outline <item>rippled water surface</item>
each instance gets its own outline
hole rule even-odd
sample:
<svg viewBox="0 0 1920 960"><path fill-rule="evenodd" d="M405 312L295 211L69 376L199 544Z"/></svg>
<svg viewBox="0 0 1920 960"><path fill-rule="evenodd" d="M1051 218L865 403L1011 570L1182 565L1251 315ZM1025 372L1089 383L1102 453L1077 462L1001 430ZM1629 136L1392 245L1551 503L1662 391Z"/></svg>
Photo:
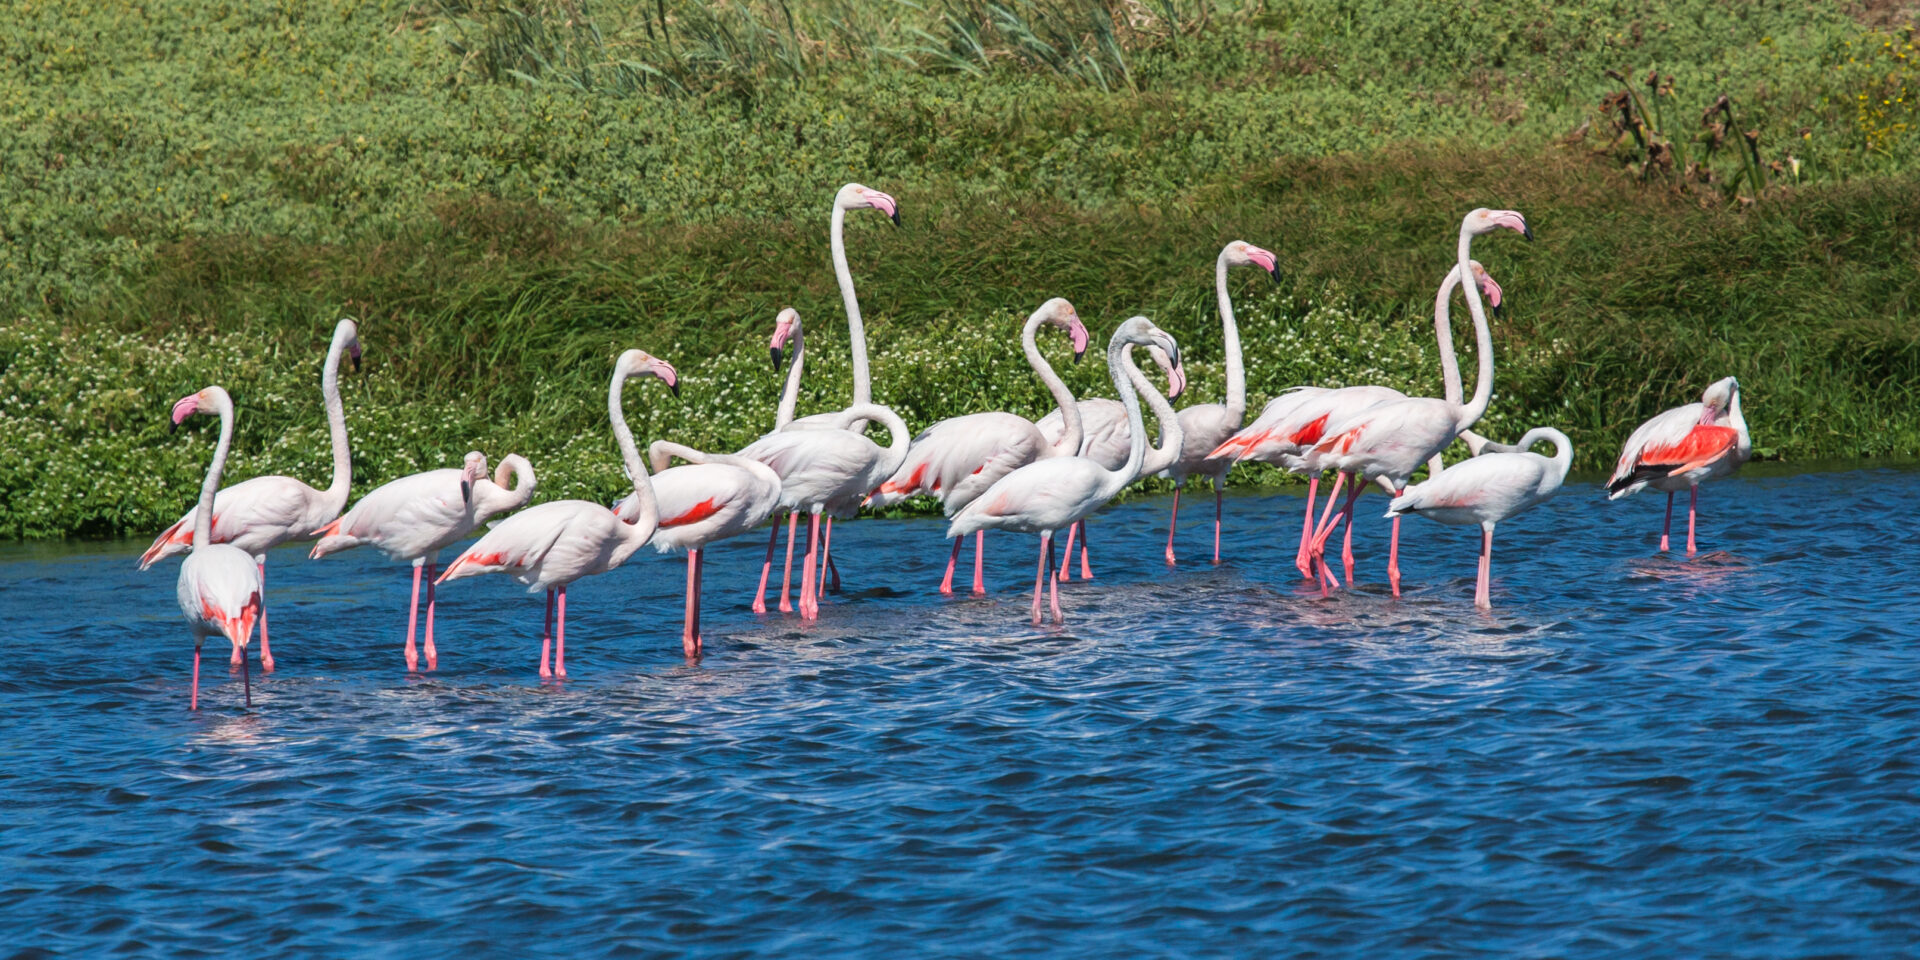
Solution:
<svg viewBox="0 0 1920 960"><path fill-rule="evenodd" d="M251 711L213 644L199 714L186 710L191 646L172 599L175 567L135 572L136 544L0 547L0 603L8 633L0 823L0 955L705 956L1254 955L1377 956L1894 956L1920 944L1920 537L1911 519L1920 472L1871 470L1790 475L1757 471L1705 488L1701 557L1656 556L1660 501L1648 494L1609 505L1586 483L1499 531L1492 615L1470 606L1478 531L1409 522L1404 598L1385 593L1383 498L1363 500L1359 589L1323 601L1291 569L1301 500L1295 491L1229 497L1228 564L1163 566L1166 499L1133 500L1093 521L1096 581L1068 585L1066 628L1027 626L1033 540L990 536L990 598L941 598L933 590L946 555L936 520L858 521L835 532L847 588L814 624L748 610L762 538L716 547L708 564L707 656L691 665L678 652L680 565L652 554L571 590L567 682L536 677L540 600L501 577L462 581L442 592L439 671L408 677L400 654L408 576L367 550L311 562L294 547L272 554L267 585L278 671L255 679ZM1208 508L1189 499L1182 546L1199 559Z"/></svg>

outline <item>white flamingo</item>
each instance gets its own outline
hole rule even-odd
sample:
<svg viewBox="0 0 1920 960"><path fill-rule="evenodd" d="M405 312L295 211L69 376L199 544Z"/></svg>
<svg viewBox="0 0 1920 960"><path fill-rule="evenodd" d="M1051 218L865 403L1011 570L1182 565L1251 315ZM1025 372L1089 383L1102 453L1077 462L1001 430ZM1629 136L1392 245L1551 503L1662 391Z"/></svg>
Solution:
<svg viewBox="0 0 1920 960"><path fill-rule="evenodd" d="M1054 399L1062 430L1050 441L1034 422L1016 414L996 411L968 414L939 421L914 437L903 464L868 498L871 505L883 508L921 494L940 500L945 516L951 517L994 483L1019 467L1047 457L1075 455L1079 450L1083 436L1079 410L1069 389L1040 352L1036 332L1043 324L1063 330L1069 337L1076 362L1084 355L1089 336L1071 302L1057 297L1043 303L1025 322L1020 340L1024 357ZM973 594L984 595L983 529L975 534ZM951 595L954 571L964 538L955 538L939 592Z"/></svg>
<svg viewBox="0 0 1920 960"><path fill-rule="evenodd" d="M622 519L600 503L577 499L541 503L506 518L460 554L434 582L440 583L486 573L505 573L531 589L547 593L547 612L544 621L540 676L564 676L565 587L584 577L606 572L621 565L653 536L658 516L656 502L631 432L623 417L622 392L627 379L649 375L658 377L677 393L677 375L672 366L639 350L627 350L617 359L609 389L608 408L613 433L634 489L632 514ZM548 666L549 648L556 650L553 669Z"/></svg>
<svg viewBox="0 0 1920 960"><path fill-rule="evenodd" d="M368 543L392 559L412 566L412 596L404 652L408 671L418 670L415 636L423 571L428 587L423 650L429 670L437 669L437 652L434 640L437 552L468 536L493 516L521 508L531 500L537 480L529 461L515 453L505 456L490 479L485 455L476 450L465 455L463 467L429 470L393 480L364 495L345 515L315 532L320 538L309 553L313 560Z"/></svg>
<svg viewBox="0 0 1920 960"><path fill-rule="evenodd" d="M1047 582L1052 536L1093 513L1137 478L1147 450L1143 417L1133 383L1127 376L1122 355L1125 345L1159 346L1178 367L1180 349L1172 337L1142 317L1134 317L1120 325L1110 341L1107 358L1112 380L1129 415L1131 440L1128 458L1119 470L1111 470L1084 456L1060 456L1040 460L1010 472L955 515L949 526L948 537L959 537L990 528L1040 534L1040 543L1032 609L1035 624L1041 617L1040 597L1042 584ZM1055 622L1061 621L1057 582L1051 584L1050 599Z"/></svg>
<svg viewBox="0 0 1920 960"><path fill-rule="evenodd" d="M1457 525L1476 524L1483 529L1475 598L1476 606L1489 609L1492 538L1496 524L1549 499L1560 489L1572 463L1573 445L1563 432L1550 428L1534 428L1512 447L1488 443L1484 445L1500 452L1486 452L1463 461L1418 484L1410 485L1392 501L1386 516L1395 519L1406 514L1418 514L1441 523ZM1543 438L1555 443L1555 456L1551 459L1528 451L1531 446Z"/></svg>
<svg viewBox="0 0 1920 960"><path fill-rule="evenodd" d="M1695 533L1699 483L1733 474L1751 455L1750 433L1741 410L1739 386L1736 378L1728 377L1709 385L1700 402L1669 409L1642 424L1631 434L1607 484L1610 500L1622 498L1649 486L1668 493L1660 550L1668 551L1674 493L1683 488L1689 490L1687 555L1691 557L1697 552Z"/></svg>
<svg viewBox="0 0 1920 960"><path fill-rule="evenodd" d="M211 519L211 542L233 545L255 558L259 580L264 584L266 551L283 543L312 539L314 532L334 520L347 504L351 478L351 463L342 404L338 389L338 365L344 353L358 369L361 353L355 321L343 318L336 325L323 367L322 392L330 433L333 469L330 485L322 491L290 476L270 475L251 478L220 491L218 510ZM139 560L143 571L159 560L188 550L196 523L196 513L191 510L158 536ZM269 644L268 622L263 598L259 623L262 643L261 660L264 672L275 667ZM244 654L236 647L233 662L239 666Z"/></svg>
<svg viewBox="0 0 1920 960"><path fill-rule="evenodd" d="M177 601L194 637L194 660L189 709L197 710L197 690L202 642L210 633L227 637L241 666L246 704L251 707L249 670L245 654L256 618L263 616L261 576L252 558L239 547L213 542L210 518L218 516L215 507L217 492L230 448L234 415L233 405L227 392L219 386L210 386L173 404L170 420L175 428L190 414L212 411L220 417L219 439L200 492L188 555L180 566L176 587Z"/></svg>

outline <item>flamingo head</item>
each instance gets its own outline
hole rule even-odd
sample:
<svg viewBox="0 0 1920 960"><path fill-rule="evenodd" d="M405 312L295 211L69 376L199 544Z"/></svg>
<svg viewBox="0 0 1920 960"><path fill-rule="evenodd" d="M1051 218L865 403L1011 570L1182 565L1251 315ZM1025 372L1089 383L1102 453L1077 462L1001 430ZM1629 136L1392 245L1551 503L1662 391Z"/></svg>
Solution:
<svg viewBox="0 0 1920 960"><path fill-rule="evenodd" d="M1270 251L1245 242L1236 240L1227 244L1222 253L1222 258L1228 267L1251 265L1259 267L1267 272L1277 285L1279 281L1277 270L1277 255Z"/></svg>
<svg viewBox="0 0 1920 960"><path fill-rule="evenodd" d="M1163 367L1169 362L1173 368L1181 367L1181 355L1177 343L1172 336L1142 316L1134 316L1121 324L1116 330L1110 342L1117 344L1130 343L1149 348L1157 347L1167 356L1167 361L1162 361Z"/></svg>
<svg viewBox="0 0 1920 960"><path fill-rule="evenodd" d="M478 451L470 451L465 456L460 478L460 486L463 503L471 505L472 500L472 485L487 477L487 461L485 455Z"/></svg>
<svg viewBox="0 0 1920 960"><path fill-rule="evenodd" d="M1717 419L1728 412L1738 397L1739 386L1736 378L1730 376L1717 381L1707 387L1702 396L1702 402L1705 407L1708 419Z"/></svg>
<svg viewBox="0 0 1920 960"><path fill-rule="evenodd" d="M1074 306L1064 298L1057 297L1048 300L1035 313L1043 323L1059 328L1069 335L1072 345L1076 364L1081 360L1090 342L1090 337Z"/></svg>
<svg viewBox="0 0 1920 960"><path fill-rule="evenodd" d="M1473 278L1486 300L1491 311L1496 318L1503 314L1503 290L1481 264L1476 260L1470 260L1469 265L1473 274Z"/></svg>
<svg viewBox="0 0 1920 960"><path fill-rule="evenodd" d="M632 378L650 375L657 377L667 384L676 397L679 393L677 373L671 364L661 359L652 356L641 350L633 349L624 352L617 361L616 368L622 378Z"/></svg>
<svg viewBox="0 0 1920 960"><path fill-rule="evenodd" d="M350 318L343 318L336 324L335 337L336 341L343 341L343 347L355 372L359 373L361 366L362 349L357 333L357 322Z"/></svg>
<svg viewBox="0 0 1920 960"><path fill-rule="evenodd" d="M1483 235L1501 228L1510 229L1520 233L1530 242L1535 239L1523 215L1513 210L1492 210L1484 207L1475 209L1465 216L1462 226L1463 232L1475 236Z"/></svg>
<svg viewBox="0 0 1920 960"><path fill-rule="evenodd" d="M173 405L170 417L170 430L174 430L188 417L197 413L218 411L220 402L226 398L225 390L217 386L209 386L195 393L182 398Z"/></svg>
<svg viewBox="0 0 1920 960"><path fill-rule="evenodd" d="M1176 399L1183 394L1187 386L1187 378L1182 365L1177 363L1158 345L1148 346L1148 353L1168 378L1167 396L1169 400Z"/></svg>
<svg viewBox="0 0 1920 960"><path fill-rule="evenodd" d="M897 200L890 195L857 183L848 183L842 187L836 196L835 202L836 208L843 210L870 208L879 210L890 218L897 228L900 224Z"/></svg>
<svg viewBox="0 0 1920 960"><path fill-rule="evenodd" d="M782 350L789 342L798 341L801 337L801 324L799 315L795 309L788 307L782 309L776 317L776 325L769 344L773 368L777 372L781 369L783 357Z"/></svg>

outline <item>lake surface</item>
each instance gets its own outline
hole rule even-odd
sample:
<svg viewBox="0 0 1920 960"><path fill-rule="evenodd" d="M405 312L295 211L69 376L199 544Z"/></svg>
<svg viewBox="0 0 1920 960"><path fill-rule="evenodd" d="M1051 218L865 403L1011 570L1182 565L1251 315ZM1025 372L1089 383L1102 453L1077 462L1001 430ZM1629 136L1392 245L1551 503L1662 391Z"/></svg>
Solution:
<svg viewBox="0 0 1920 960"><path fill-rule="evenodd" d="M276 673L254 678L252 711L211 642L198 715L187 711L190 643L172 598L177 563L136 573L137 544L0 547L0 609L10 640L0 772L0 956L144 954L265 957L702 956L1897 956L1920 950L1920 541L1912 515L1920 471L1886 468L1794 474L1753 470L1703 489L1702 556L1655 555L1662 497L1606 503L1589 481L1498 531L1492 614L1471 607L1478 530L1410 520L1404 530L1405 597L1385 593L1383 497L1362 499L1359 589L1324 600L1291 567L1300 522L1298 490L1230 496L1225 566L1162 564L1166 498L1135 499L1093 520L1096 581L1067 585L1065 628L1028 626L1034 540L990 535L990 598L942 598L934 591L946 554L938 520L856 521L835 531L846 589L813 624L748 610L764 536L715 547L708 562L707 655L690 665L678 645L682 565L651 553L570 591L569 681L541 683L536 673L541 600L501 577L461 581L442 590L438 672L408 677L401 654L409 576L367 549L313 562L291 547L268 561ZM1211 508L1198 497L1182 513L1185 554L1203 560Z"/></svg>

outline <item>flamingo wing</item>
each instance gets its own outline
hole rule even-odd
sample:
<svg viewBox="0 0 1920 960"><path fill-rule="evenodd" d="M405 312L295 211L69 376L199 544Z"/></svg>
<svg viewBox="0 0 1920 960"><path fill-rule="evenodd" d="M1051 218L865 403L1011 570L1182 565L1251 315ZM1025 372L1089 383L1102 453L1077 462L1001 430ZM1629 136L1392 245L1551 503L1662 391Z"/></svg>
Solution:
<svg viewBox="0 0 1920 960"><path fill-rule="evenodd" d="M1011 413L989 412L956 417L934 424L915 438L901 467L871 495L872 506L886 506L919 494L940 498L949 516L1011 470L1037 459L1047 445L1039 429L1030 421Z"/></svg>
<svg viewBox="0 0 1920 960"><path fill-rule="evenodd" d="M321 493L300 480L284 476L271 475L252 478L217 491L211 532L213 543L233 543L250 553L258 553L285 541L307 537L328 518L315 522L311 520ZM156 539L142 557L142 570L162 558L186 551L190 546L197 507L190 510Z"/></svg>
<svg viewBox="0 0 1920 960"><path fill-rule="evenodd" d="M1490 453L1464 461L1423 482L1409 486L1391 502L1387 516L1418 513L1443 523L1464 524L1503 520L1545 499L1559 484L1544 482L1555 474L1552 461L1534 453Z"/></svg>
<svg viewBox="0 0 1920 960"><path fill-rule="evenodd" d="M1107 472L1094 462L1082 456L1043 459L1012 471L955 514L949 527L948 537L961 536L983 529L994 528L1031 532L1060 529L1092 512L1101 504L1094 495Z"/></svg>
<svg viewBox="0 0 1920 960"><path fill-rule="evenodd" d="M1663 438L1643 445L1635 453L1631 464L1623 462L1616 466L1615 474L1608 484L1609 494L1622 495L1653 480L1687 473L1713 463L1735 451L1739 442L1738 431L1731 427L1709 424L1696 424L1686 433L1676 438Z"/></svg>
<svg viewBox="0 0 1920 960"><path fill-rule="evenodd" d="M427 471L395 479L367 493L350 510L317 532L321 538L310 553L316 558L366 543L372 543L396 559L411 559L440 548L469 533L476 525L471 507L460 494L461 470L452 467Z"/></svg>
<svg viewBox="0 0 1920 960"><path fill-rule="evenodd" d="M721 463L699 463L671 468L654 475L651 481L658 506L659 522L650 542L661 552L697 547L747 531L770 515L782 499L782 487L772 475L762 477L745 468Z"/></svg>
<svg viewBox="0 0 1920 960"><path fill-rule="evenodd" d="M543 567L555 553L589 554L615 534L613 525L620 522L609 509L587 501L567 500L539 504L506 518L458 556L439 578L441 582L484 573L501 572L523 579Z"/></svg>

